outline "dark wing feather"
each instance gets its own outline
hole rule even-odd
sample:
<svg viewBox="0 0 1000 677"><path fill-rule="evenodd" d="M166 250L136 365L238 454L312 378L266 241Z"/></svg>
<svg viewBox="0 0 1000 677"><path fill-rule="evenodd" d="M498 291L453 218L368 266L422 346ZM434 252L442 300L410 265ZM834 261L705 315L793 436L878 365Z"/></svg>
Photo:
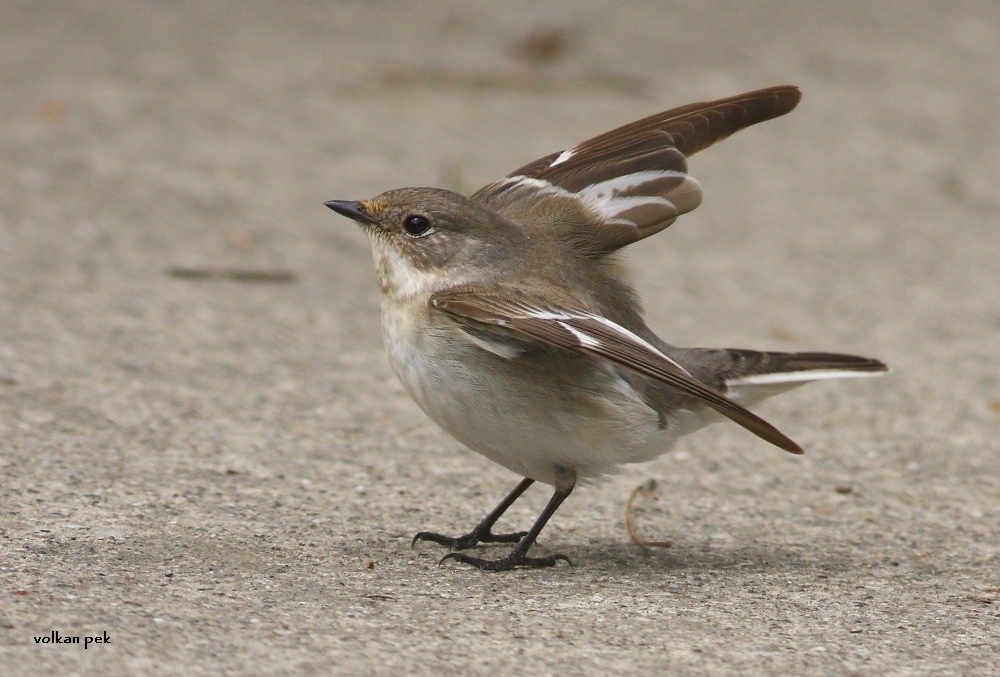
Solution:
<svg viewBox="0 0 1000 677"><path fill-rule="evenodd" d="M459 318L464 322L472 321L501 328L506 332L537 340L577 353L593 356L621 366L666 384L685 394L696 398L770 443L793 453L803 453L798 445L764 420L692 377L686 370L643 339L605 318L588 313L547 307L492 294L479 294L469 291L457 290L435 293L430 300L430 305Z"/></svg>
<svg viewBox="0 0 1000 677"><path fill-rule="evenodd" d="M798 104L802 93L794 86L783 86L764 89L720 100L692 104L649 116L588 140L568 150L554 153L521 167L502 180L483 187L471 197L515 221L542 228L555 228L591 256L601 255L658 232L669 225L681 214L695 209L702 199L699 184L687 174L686 158L748 126L788 113Z"/></svg>

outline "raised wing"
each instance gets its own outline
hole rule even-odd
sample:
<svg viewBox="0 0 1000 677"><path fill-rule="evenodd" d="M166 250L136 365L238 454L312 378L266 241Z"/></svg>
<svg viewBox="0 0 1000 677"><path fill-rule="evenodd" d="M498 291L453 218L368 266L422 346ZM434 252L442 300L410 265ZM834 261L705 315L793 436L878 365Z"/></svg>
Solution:
<svg viewBox="0 0 1000 677"><path fill-rule="evenodd" d="M520 338L541 341L580 354L593 356L621 366L662 382L688 395L693 396L765 440L792 453L801 454L802 448L764 420L694 378L682 367L654 346L632 332L598 315L540 306L505 297L457 290L434 293L429 302L432 307L455 316L464 322L472 321L481 325L497 327Z"/></svg>
<svg viewBox="0 0 1000 677"><path fill-rule="evenodd" d="M653 234L669 226L679 215L695 209L701 202L701 189L696 180L688 175L686 158L746 127L790 112L798 104L802 93L792 85L764 89L716 101L696 103L659 113L626 125L530 163L474 193L472 198L516 221L548 228L562 228L565 236L591 256L602 255Z"/></svg>

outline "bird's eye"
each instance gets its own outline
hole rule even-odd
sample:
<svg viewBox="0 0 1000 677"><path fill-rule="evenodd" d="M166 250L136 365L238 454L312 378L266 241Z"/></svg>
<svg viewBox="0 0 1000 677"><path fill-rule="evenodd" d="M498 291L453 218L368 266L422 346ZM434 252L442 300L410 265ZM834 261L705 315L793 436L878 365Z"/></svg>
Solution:
<svg viewBox="0 0 1000 677"><path fill-rule="evenodd" d="M431 229L431 225L428 219L422 216L416 215L411 215L406 217L403 224L406 233L412 236L416 237L424 235Z"/></svg>

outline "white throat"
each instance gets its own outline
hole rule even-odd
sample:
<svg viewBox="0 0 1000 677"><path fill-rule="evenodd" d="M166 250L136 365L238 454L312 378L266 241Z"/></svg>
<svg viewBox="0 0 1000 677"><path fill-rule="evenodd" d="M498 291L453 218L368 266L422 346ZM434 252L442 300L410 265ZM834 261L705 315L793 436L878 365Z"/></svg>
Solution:
<svg viewBox="0 0 1000 677"><path fill-rule="evenodd" d="M428 295L448 286L443 271L436 269L423 270L417 267L393 245L378 237L369 237L379 285L384 296L396 300Z"/></svg>

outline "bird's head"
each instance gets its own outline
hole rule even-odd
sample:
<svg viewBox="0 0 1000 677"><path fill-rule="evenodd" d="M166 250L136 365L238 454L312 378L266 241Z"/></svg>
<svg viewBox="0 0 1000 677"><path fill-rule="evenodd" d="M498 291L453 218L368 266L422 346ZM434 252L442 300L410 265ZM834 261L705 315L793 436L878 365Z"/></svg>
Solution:
<svg viewBox="0 0 1000 677"><path fill-rule="evenodd" d="M526 236L522 229L472 200L451 191L432 188L404 188L388 191L366 201L327 201L326 206L358 223L369 237L376 265L379 284L384 294L404 297L428 293L460 284L475 272L480 279L483 273L503 264L509 253L523 246Z"/></svg>

